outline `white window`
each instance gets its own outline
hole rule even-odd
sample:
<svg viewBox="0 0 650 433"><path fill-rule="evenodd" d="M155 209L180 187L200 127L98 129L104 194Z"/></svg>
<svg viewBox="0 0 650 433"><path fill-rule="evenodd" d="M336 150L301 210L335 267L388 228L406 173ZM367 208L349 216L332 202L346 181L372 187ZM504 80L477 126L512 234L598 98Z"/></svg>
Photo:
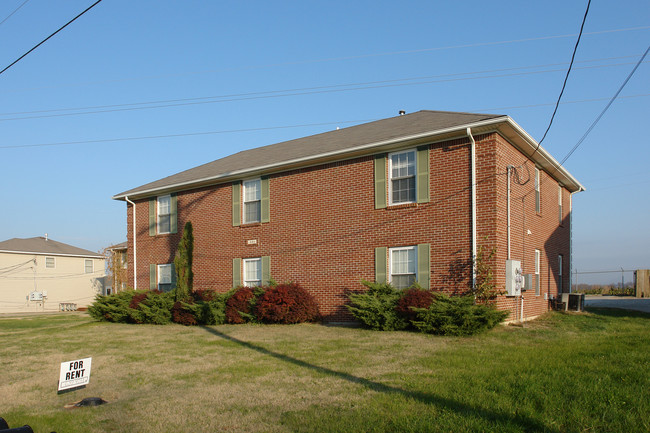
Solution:
<svg viewBox="0 0 650 433"><path fill-rule="evenodd" d="M540 183L540 173L539 169L535 168L535 182L534 186L535 190L535 199L536 213L540 213L541 211L541 204Z"/></svg>
<svg viewBox="0 0 650 433"><path fill-rule="evenodd" d="M94 273L93 260L89 259L85 259L84 266L84 272L87 273Z"/></svg>
<svg viewBox="0 0 650 433"><path fill-rule="evenodd" d="M541 255L541 251L537 249L535 249L535 283L534 281L535 287L535 292L536 296L540 296L540 285L541 287L540 278L540 269Z"/></svg>
<svg viewBox="0 0 650 433"><path fill-rule="evenodd" d="M171 232L171 195L166 195L157 197L157 228L159 234L166 234Z"/></svg>
<svg viewBox="0 0 650 433"><path fill-rule="evenodd" d="M158 280L158 290L165 292L171 291L172 285L172 264L162 264L157 266Z"/></svg>
<svg viewBox="0 0 650 433"><path fill-rule="evenodd" d="M259 179L244 181L243 184L243 204L244 202L243 211L244 216L243 223L249 223L260 222L261 218L261 180Z"/></svg>
<svg viewBox="0 0 650 433"><path fill-rule="evenodd" d="M406 288L412 285L416 279L417 267L416 246L410 246L408 247L389 248L390 275L390 282L395 288L402 289Z"/></svg>
<svg viewBox="0 0 650 433"><path fill-rule="evenodd" d="M559 224L562 224L563 220L563 213L562 194L562 186L558 184L558 199L559 219Z"/></svg>
<svg viewBox="0 0 650 433"><path fill-rule="evenodd" d="M262 267L261 258L252 258L248 259L243 259L244 286L251 287L256 287L261 285L262 279Z"/></svg>
<svg viewBox="0 0 650 433"><path fill-rule="evenodd" d="M46 264L45 262L46 268L55 268L55 258L53 257L46 257Z"/></svg>
<svg viewBox="0 0 650 433"><path fill-rule="evenodd" d="M389 191L390 205L416 202L416 154L415 150L407 151L389 154L389 174L390 178L389 187Z"/></svg>

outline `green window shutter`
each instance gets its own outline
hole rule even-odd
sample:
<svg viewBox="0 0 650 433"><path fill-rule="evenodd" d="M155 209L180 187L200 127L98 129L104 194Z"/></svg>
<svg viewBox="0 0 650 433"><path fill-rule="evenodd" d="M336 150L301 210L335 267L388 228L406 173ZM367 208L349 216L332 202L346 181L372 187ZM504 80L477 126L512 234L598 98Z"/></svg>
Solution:
<svg viewBox="0 0 650 433"><path fill-rule="evenodd" d="M269 180L268 176L261 178L261 222L266 223L270 221L270 201L269 184Z"/></svg>
<svg viewBox="0 0 650 433"><path fill-rule="evenodd" d="M173 193L170 196L170 233L177 233L177 194Z"/></svg>
<svg viewBox="0 0 650 433"><path fill-rule="evenodd" d="M375 209L387 208L387 195L386 172L386 155L376 155L374 161L374 172L375 194Z"/></svg>
<svg viewBox="0 0 650 433"><path fill-rule="evenodd" d="M157 270L157 265L155 264L150 264L150 284L149 286L150 290L156 290L157 288L157 280L156 276Z"/></svg>
<svg viewBox="0 0 650 433"><path fill-rule="evenodd" d="M416 167L417 175L416 186L417 184L416 199L417 203L426 203L430 201L429 194L430 194L429 177L430 164L429 163L429 148L428 145L417 148Z"/></svg>
<svg viewBox="0 0 650 433"><path fill-rule="evenodd" d="M233 226L237 226L241 225L241 181L236 181L238 182L233 182L232 187L232 222Z"/></svg>
<svg viewBox="0 0 650 433"><path fill-rule="evenodd" d="M151 236L155 236L157 231L156 228L156 213L157 201L155 197L150 199L149 200L149 235Z"/></svg>
<svg viewBox="0 0 650 433"><path fill-rule="evenodd" d="M269 282L271 277L270 272L270 256L262 256L261 258L262 272L262 280L261 284L266 286Z"/></svg>
<svg viewBox="0 0 650 433"><path fill-rule="evenodd" d="M237 287L241 286L242 282L241 281L241 262L242 262L241 258L234 258L233 261L233 287Z"/></svg>
<svg viewBox="0 0 650 433"><path fill-rule="evenodd" d="M387 247L376 247L375 250L375 281L378 283L383 283L387 282Z"/></svg>
<svg viewBox="0 0 650 433"><path fill-rule="evenodd" d="M418 244L417 247L417 281L422 288L426 289L430 289L430 244Z"/></svg>
<svg viewBox="0 0 650 433"><path fill-rule="evenodd" d="M177 277L175 269L175 264L173 263L171 263L171 288L172 290L176 288L177 281Z"/></svg>

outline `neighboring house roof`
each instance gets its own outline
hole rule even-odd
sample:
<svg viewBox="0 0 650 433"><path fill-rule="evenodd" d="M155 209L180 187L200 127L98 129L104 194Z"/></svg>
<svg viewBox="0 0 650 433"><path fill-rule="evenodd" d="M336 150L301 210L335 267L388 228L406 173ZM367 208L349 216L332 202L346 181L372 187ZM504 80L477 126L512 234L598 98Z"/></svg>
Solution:
<svg viewBox="0 0 650 433"><path fill-rule="evenodd" d="M127 250L128 248L128 242L126 241L121 243L113 245L107 248L107 249L112 251L121 250Z"/></svg>
<svg viewBox="0 0 650 433"><path fill-rule="evenodd" d="M0 253L34 254L39 255L68 256L95 258L105 258L100 254L90 251L52 240L45 237L23 238L15 238L0 242Z"/></svg>
<svg viewBox="0 0 650 433"><path fill-rule="evenodd" d="M142 198L159 194L211 185L247 176L266 174L384 151L400 146L450 139L466 136L466 128L471 128L473 135L497 130L525 154L533 157L535 162L555 176L572 192L583 190L583 186L552 158L542 147L531 137L507 115L435 111L420 111L415 113L385 119L244 151L234 154L115 195L112 199Z"/></svg>

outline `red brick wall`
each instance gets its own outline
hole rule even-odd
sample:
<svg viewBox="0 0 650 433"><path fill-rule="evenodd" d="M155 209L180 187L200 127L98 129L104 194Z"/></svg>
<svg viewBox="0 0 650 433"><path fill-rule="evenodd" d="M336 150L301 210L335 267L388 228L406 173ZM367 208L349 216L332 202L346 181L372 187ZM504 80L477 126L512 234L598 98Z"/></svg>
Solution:
<svg viewBox="0 0 650 433"><path fill-rule="evenodd" d="M319 303L322 314L330 321L350 320L345 305L349 291L362 289L361 280L374 280L374 247L393 247L431 243L431 287L452 292L466 291L471 279L470 151L468 139L461 139L430 145L430 203L374 209L373 160L371 156L276 174L270 177L270 223L232 227L230 183L178 193L178 234L148 236L148 200L137 201L137 268L139 288L149 288L149 264L171 263L185 222L191 221L194 229L195 243L194 258L195 288L208 288L223 292L232 287L232 258L271 256L271 277L278 282L295 281L312 293ZM477 145L479 244L498 247L493 266L499 286L504 286L505 250L505 168L507 164L521 165L526 159L497 134L475 136ZM531 227L535 237L528 236L522 246L522 200L515 200L532 186L532 181L524 187L513 183L513 259L522 255L525 272L531 272L533 247L551 248L547 258L557 260L556 250L566 244L565 273L568 278L568 223L558 232L553 232L557 227L557 183L545 176L541 217L534 214L534 197L525 199L527 227ZM546 301L531 298L529 291L525 297L527 315L537 315L546 310ZM133 270L132 207L128 206L129 268ZM499 306L514 311L514 301L499 299ZM542 282L546 289L555 290L554 282L544 274ZM248 245L247 240L257 240L256 244ZM553 188L554 195L545 191ZM133 272L129 281L133 285Z"/></svg>

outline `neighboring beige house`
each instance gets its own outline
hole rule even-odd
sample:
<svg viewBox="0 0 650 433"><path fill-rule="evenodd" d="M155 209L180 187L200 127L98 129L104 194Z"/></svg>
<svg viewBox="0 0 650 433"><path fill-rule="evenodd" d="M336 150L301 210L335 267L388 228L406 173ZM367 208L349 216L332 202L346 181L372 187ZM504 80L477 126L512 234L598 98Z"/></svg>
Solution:
<svg viewBox="0 0 650 433"><path fill-rule="evenodd" d="M105 257L99 254L49 239L47 236L23 239L16 238L0 242L0 313L56 311L84 308L91 304L97 294L102 294L105 271Z"/></svg>
<svg viewBox="0 0 650 433"><path fill-rule="evenodd" d="M107 266L108 274L105 280L105 294L108 295L126 290L127 289L128 277L127 272L128 244L127 242L123 242L109 247L105 250L109 253L106 254L108 261Z"/></svg>

